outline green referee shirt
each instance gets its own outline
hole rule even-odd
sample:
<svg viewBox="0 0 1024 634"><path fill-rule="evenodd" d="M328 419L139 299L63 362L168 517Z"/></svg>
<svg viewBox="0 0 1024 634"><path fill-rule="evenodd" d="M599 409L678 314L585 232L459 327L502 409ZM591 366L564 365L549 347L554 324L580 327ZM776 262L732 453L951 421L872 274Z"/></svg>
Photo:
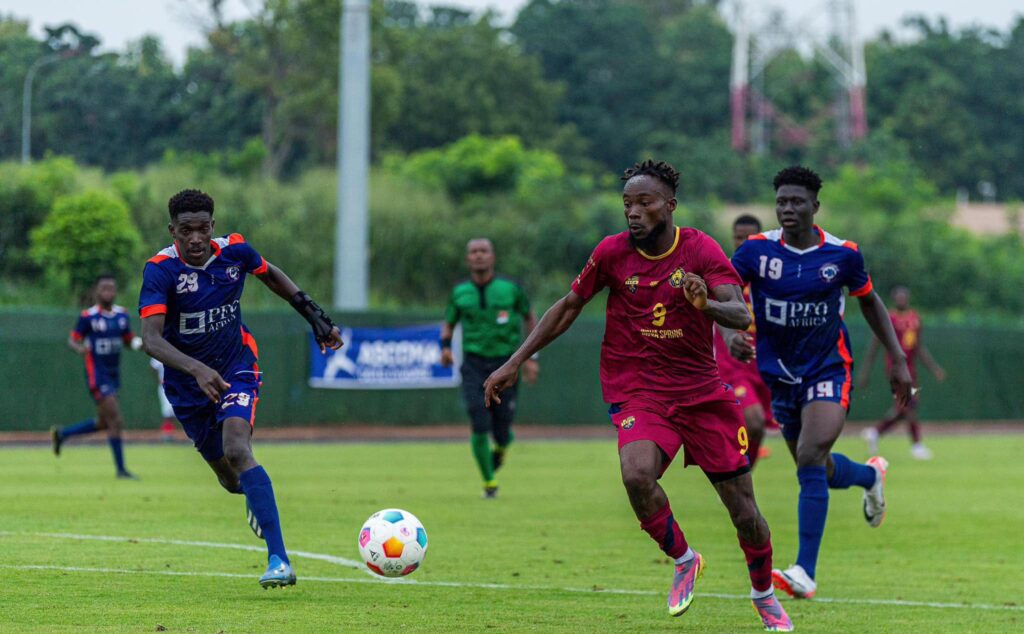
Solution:
<svg viewBox="0 0 1024 634"><path fill-rule="evenodd" d="M464 351L486 357L506 357L515 352L521 340L521 321L530 311L529 301L523 289L515 282L507 278L496 276L481 287L469 280L459 283L452 289L446 309L445 319L448 324L462 323L462 347Z"/></svg>

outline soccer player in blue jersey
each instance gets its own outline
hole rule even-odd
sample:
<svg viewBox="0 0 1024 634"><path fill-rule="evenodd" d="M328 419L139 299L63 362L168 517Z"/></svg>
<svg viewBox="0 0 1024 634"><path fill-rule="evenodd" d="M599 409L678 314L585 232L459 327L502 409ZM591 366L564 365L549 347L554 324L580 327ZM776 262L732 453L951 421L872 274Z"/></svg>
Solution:
<svg viewBox="0 0 1024 634"><path fill-rule="evenodd" d="M251 440L261 381L255 340L242 321L240 305L246 274L254 275L276 294L285 299L309 322L321 350L341 348L340 332L325 312L282 271L265 260L239 233L214 238L214 200L199 190L185 189L169 199L171 245L161 251L145 264L139 305L144 350L165 365L164 389L184 430L229 493L244 494L258 536L266 540L269 566L258 582L265 588L292 585L297 581L285 549L274 492L269 476L252 455Z"/></svg>
<svg viewBox="0 0 1024 634"><path fill-rule="evenodd" d="M97 303L81 313L75 327L70 333L67 344L74 352L83 355L88 389L96 405L96 416L66 427L52 427L50 431L54 453L59 457L64 442L71 437L106 430L116 469L116 477L123 479L137 479L125 468L122 445L122 433L123 419L117 394L120 384L119 366L121 350L126 343L137 349L139 344L132 331L127 311L114 303L117 293L117 282L112 275L102 275L95 281L94 292Z"/></svg>
<svg viewBox="0 0 1024 634"><path fill-rule="evenodd" d="M843 322L845 303L843 286L857 299L866 322L893 359L890 381L897 402L903 406L910 397L912 383L908 367L882 299L875 292L857 244L833 236L813 223L819 207L820 176L803 167L788 167L775 175L776 213L781 228L749 237L734 254L732 263L743 280L751 285L757 331L756 356L759 371L772 391L772 407L796 464L800 490L798 506L799 548L796 564L785 570L773 570L773 585L797 598L811 598L816 592L816 563L826 520L830 488L845 489L855 484L864 489L863 508L866 521L873 527L880 525L886 511L883 488L888 462L877 455L861 465L831 450L844 425L850 402L852 359L848 333ZM755 355L746 338L726 332L731 354L749 360Z"/></svg>

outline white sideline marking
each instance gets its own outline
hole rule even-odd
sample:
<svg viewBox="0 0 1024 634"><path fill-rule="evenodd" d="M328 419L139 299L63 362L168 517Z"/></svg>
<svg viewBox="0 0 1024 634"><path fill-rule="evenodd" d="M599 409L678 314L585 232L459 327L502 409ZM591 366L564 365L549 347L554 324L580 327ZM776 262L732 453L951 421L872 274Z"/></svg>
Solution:
<svg viewBox="0 0 1024 634"><path fill-rule="evenodd" d="M382 578L365 569L361 563L332 555L299 551L288 551L293 555L366 571L371 578L349 578L301 576L302 581L333 583L376 583L439 587L537 591L557 591L573 593L660 596L665 593L656 591L592 587L588 588L517 584L429 581L421 581L405 578ZM1012 611L1024 611L1024 605L977 604L886 599L866 599L820 597L812 599L809 603L819 603L977 610ZM138 538L60 533L19 533L0 530L0 536L30 536L66 539L182 545L264 552L265 547L236 544L152 538ZM17 570L48 570L70 572L154 575L195 577L253 579L253 574L151 570L43 565L0 565L0 569ZM750 601L749 595L701 592L698 596L717 599Z"/></svg>

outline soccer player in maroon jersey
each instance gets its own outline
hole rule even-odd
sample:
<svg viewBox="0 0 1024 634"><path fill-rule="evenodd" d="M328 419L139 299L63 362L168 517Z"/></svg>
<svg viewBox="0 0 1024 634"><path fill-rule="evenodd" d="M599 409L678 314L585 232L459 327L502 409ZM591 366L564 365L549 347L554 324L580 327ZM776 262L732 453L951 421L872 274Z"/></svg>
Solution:
<svg viewBox="0 0 1024 634"><path fill-rule="evenodd" d="M771 392L761 377L754 360L741 361L733 357L720 331L716 327L714 336L715 342L715 352L720 374L723 382L732 386L743 413L750 446L747 453L753 469L756 462L767 450L762 444L766 428L773 420L771 405ZM733 246L735 251L750 236L761 232L762 228L760 220L750 215L741 215L733 222ZM756 327L753 323L747 331L739 334L749 346L753 347ZM745 285L743 289L744 301L752 312L749 285Z"/></svg>
<svg viewBox="0 0 1024 634"><path fill-rule="evenodd" d="M716 241L693 228L676 227L673 221L679 173L667 163L647 160L624 171L623 203L628 230L602 239L568 292L550 308L517 351L485 381L485 404L500 402L500 392L516 382L521 364L568 329L588 301L606 286L609 290L606 327L601 353L600 379L612 422L617 427L621 474L631 504L642 527L676 563L668 601L669 614L677 617L688 609L694 597L694 585L705 567L705 559L689 546L658 481L681 447L685 445L685 464L697 464L708 477L729 512L748 565L754 605L767 631L792 631L792 623L773 593L771 578L772 549L769 528L756 504L747 455L749 440L734 392L720 380L713 350L712 333L715 322L740 331L752 323L741 294L740 279Z"/></svg>
<svg viewBox="0 0 1024 634"><path fill-rule="evenodd" d="M917 312L910 307L910 290L904 286L897 286L891 292L893 307L889 314L902 350L906 356L908 365L915 387L918 385L915 361L919 358L939 382L945 381L945 371L934 359L921 339L921 320ZM923 445L917 411L918 397L914 396L904 407L894 404L877 425L866 429L862 434L869 446L871 453L878 453L878 439L902 419L907 422L912 442L911 452L913 457L923 461L932 458L932 452ZM870 373L881 344L875 337L871 344L858 381L861 387L868 387ZM892 362L887 355L887 368L891 368Z"/></svg>

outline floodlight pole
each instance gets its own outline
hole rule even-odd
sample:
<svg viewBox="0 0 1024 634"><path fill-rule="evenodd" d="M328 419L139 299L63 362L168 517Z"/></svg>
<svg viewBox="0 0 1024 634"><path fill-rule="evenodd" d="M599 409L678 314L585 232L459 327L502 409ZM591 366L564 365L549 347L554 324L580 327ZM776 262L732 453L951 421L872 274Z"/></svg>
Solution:
<svg viewBox="0 0 1024 634"><path fill-rule="evenodd" d="M370 88L370 0L343 0L340 28L339 89L338 109L338 199L334 280L334 307L343 310L365 310L368 305L368 188L369 166Z"/></svg>
<svg viewBox="0 0 1024 634"><path fill-rule="evenodd" d="M31 119L32 97L32 87L35 75L40 67L57 61L62 58L62 54L51 54L39 58L33 62L27 71L23 86L21 164L28 164L31 160Z"/></svg>

